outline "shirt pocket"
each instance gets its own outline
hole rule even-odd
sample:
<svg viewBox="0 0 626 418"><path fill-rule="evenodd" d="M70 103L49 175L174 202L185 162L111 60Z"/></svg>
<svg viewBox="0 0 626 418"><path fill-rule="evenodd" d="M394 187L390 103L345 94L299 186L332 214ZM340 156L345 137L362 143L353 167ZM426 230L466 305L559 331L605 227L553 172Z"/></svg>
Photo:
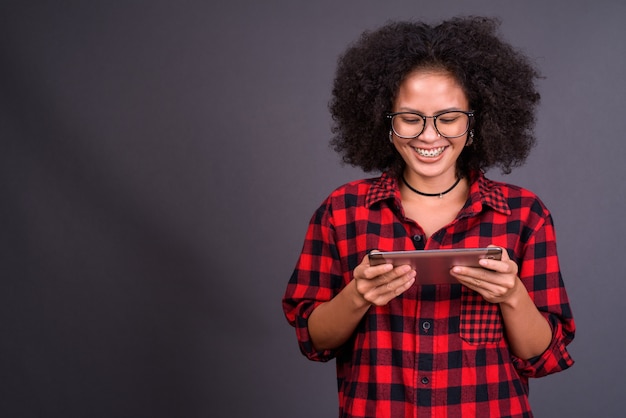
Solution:
<svg viewBox="0 0 626 418"><path fill-rule="evenodd" d="M473 345L499 342L503 336L503 326L502 319L498 304L493 304L485 301L481 295L467 288L463 287L461 298L460 329L460 335L462 339Z"/></svg>

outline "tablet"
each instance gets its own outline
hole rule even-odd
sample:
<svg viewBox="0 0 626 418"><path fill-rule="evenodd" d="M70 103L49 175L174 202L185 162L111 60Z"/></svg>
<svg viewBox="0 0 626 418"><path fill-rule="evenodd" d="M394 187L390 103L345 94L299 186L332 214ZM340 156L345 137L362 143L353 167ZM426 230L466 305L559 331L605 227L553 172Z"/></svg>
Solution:
<svg viewBox="0 0 626 418"><path fill-rule="evenodd" d="M459 266L480 267L479 262L481 258L500 260L502 255L502 248L498 247L489 247L487 248L474 248L452 249L399 251L385 252L374 250L369 253L370 265L378 265L388 263L392 264L396 266L407 264L412 266L417 271L416 282L420 284L434 284L459 283L450 273L450 269L454 266Z"/></svg>

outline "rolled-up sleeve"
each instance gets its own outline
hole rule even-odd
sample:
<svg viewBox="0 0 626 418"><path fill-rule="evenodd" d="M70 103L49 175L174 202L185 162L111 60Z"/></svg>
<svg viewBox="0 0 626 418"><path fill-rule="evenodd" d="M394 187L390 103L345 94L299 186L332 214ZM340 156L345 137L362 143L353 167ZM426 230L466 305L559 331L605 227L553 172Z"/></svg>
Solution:
<svg viewBox="0 0 626 418"><path fill-rule="evenodd" d="M334 358L337 350L329 350L317 351L312 343L308 327L308 320L314 309L321 304L330 300L345 286L340 267L340 262L335 243L335 233L332 220L330 204L327 200L315 213L310 221L302 251L283 297L283 309L287 320L295 329L298 342L301 352L310 360L326 362Z"/></svg>
<svg viewBox="0 0 626 418"><path fill-rule="evenodd" d="M548 348L541 355L531 359L525 360L513 356L513 362L520 375L527 377L540 377L555 373L566 369L573 365L574 361L567 350L566 346L574 335L565 333L562 321L544 313L544 315L552 327L552 340Z"/></svg>
<svg viewBox="0 0 626 418"><path fill-rule="evenodd" d="M540 377L564 370L572 366L574 362L566 347L573 340L575 333L575 324L560 270L556 246L556 238L552 218L544 207L544 212L542 218L527 242L520 268L520 278L527 288L530 296L539 310L551 326L552 332L552 339L550 345L541 355L531 359L525 360L513 356L513 362L520 375L527 377Z"/></svg>

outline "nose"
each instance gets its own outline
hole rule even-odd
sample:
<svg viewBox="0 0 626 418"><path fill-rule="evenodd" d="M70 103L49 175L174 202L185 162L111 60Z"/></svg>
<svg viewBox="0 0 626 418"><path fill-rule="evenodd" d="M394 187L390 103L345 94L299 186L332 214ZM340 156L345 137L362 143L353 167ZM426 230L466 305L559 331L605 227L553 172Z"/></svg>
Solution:
<svg viewBox="0 0 626 418"><path fill-rule="evenodd" d="M435 126L435 119L432 117L426 117L424 128L422 132L418 137L418 138L423 139L435 139L441 136L437 130Z"/></svg>

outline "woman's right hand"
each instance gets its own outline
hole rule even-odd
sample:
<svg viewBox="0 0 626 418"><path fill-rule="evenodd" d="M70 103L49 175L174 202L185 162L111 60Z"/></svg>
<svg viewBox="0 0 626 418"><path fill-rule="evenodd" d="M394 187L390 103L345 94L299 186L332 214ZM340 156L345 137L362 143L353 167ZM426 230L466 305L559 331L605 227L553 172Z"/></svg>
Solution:
<svg viewBox="0 0 626 418"><path fill-rule="evenodd" d="M391 300L406 291L415 281L416 272L408 265L399 266L394 268L392 264L386 264L374 266L370 265L369 259L366 255L361 262L353 271L353 281L332 299L319 305L311 314L308 321L308 327L312 343L316 350L334 349L339 347L347 341L353 334L356 328L371 305L384 306Z"/></svg>
<svg viewBox="0 0 626 418"><path fill-rule="evenodd" d="M384 264L372 266L369 261L368 255L366 255L358 266L354 269L353 274L356 291L365 302L370 305L383 306L394 298L408 290L415 281L416 273L409 265L402 265L394 268L392 264Z"/></svg>

